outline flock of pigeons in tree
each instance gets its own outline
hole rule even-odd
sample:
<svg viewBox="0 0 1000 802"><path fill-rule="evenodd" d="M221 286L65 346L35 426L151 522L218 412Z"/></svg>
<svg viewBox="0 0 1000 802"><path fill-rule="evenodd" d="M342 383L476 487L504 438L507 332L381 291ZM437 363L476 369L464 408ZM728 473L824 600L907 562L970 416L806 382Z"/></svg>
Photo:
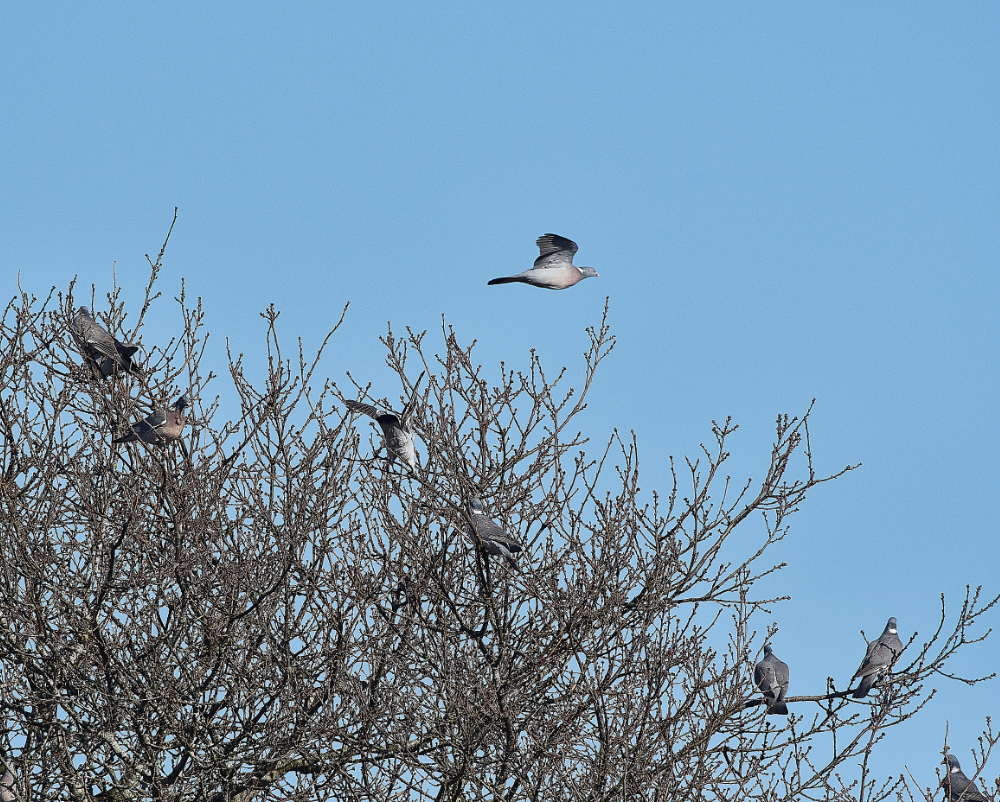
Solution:
<svg viewBox="0 0 1000 802"><path fill-rule="evenodd" d="M515 275L491 280L488 285L520 282L552 290L567 289L586 278L599 276L593 267L578 267L571 262L579 247L571 240L548 232L536 240L540 253L531 269ZM86 361L97 378L105 378L121 372L143 376L133 358L139 346L123 344L95 321L87 307L80 307L72 326L72 332ZM422 371L413 387L410 398L401 414L360 401L346 400L345 404L350 411L368 415L380 425L390 461L397 457L412 471L416 469L415 439L411 423L418 397L418 389L424 375ZM904 648L898 635L896 618L891 617L880 637L868 644L865 656L853 678L862 678L852 697L865 698L879 678L888 674ZM131 427L127 433L113 439L114 444L139 441L162 446L180 437L185 424L184 410L190 403L182 394L171 406L157 410ZM472 526L464 533L487 554L504 558L513 569L518 570L515 555L523 547L487 516L482 500L475 497L470 500ZM789 668L774 653L770 643L765 643L763 659L755 666L754 681L763 695L768 715L785 715L789 713L785 700L789 685ZM950 802L989 802L966 776L953 754L947 754L948 771L941 784L946 790ZM0 802L12 800L13 777L8 770L0 779Z"/></svg>

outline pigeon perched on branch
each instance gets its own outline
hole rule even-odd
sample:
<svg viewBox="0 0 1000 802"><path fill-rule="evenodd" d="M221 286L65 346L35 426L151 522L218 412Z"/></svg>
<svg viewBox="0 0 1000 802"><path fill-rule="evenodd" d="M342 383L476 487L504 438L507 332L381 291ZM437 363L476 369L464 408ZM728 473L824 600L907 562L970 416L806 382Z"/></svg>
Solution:
<svg viewBox="0 0 1000 802"><path fill-rule="evenodd" d="M877 639L868 644L865 658L853 678L862 677L862 681L853 694L853 698L864 698L881 675L888 674L891 667L897 660L903 648L902 643L897 633L897 622L895 617L889 618L884 631Z"/></svg>
<svg viewBox="0 0 1000 802"><path fill-rule="evenodd" d="M120 443L133 442L140 440L146 443L158 445L163 445L180 437L185 423L183 410L190 405L185 395L182 395L169 407L155 411L143 420L133 425L129 433L114 439L113 443Z"/></svg>
<svg viewBox="0 0 1000 802"><path fill-rule="evenodd" d="M122 343L95 321L87 307L80 306L71 326L71 331L85 358L102 377L107 377L120 370L142 376L142 370L134 363L133 358L139 347Z"/></svg>
<svg viewBox="0 0 1000 802"><path fill-rule="evenodd" d="M15 787L15 777L9 769L5 769L0 779L0 802L15 802L18 798Z"/></svg>
<svg viewBox="0 0 1000 802"><path fill-rule="evenodd" d="M767 704L767 715L787 715L789 711L784 701L789 685L789 666L774 655L770 643L763 646L764 658L755 666L754 679L757 687L762 691Z"/></svg>
<svg viewBox="0 0 1000 802"><path fill-rule="evenodd" d="M489 281L489 285L519 282L548 289L559 290L572 286L586 278L600 275L591 267L580 267L573 265L572 259L578 249L577 243L555 234L548 233L538 238L536 242L540 250L540 256L536 259L532 268L516 275L496 278Z"/></svg>
<svg viewBox="0 0 1000 802"><path fill-rule="evenodd" d="M483 550L491 555L504 557L511 566L516 570L518 565L512 554L522 551L522 546L487 516L483 503L479 498L475 497L471 499L472 517L472 524L465 534L474 542L482 545Z"/></svg>
<svg viewBox="0 0 1000 802"><path fill-rule="evenodd" d="M386 447L391 454L401 459L414 471L416 464L416 458L414 434L410 424L417 400L417 390L424 375L422 371L413 387L410 399L398 417L394 412L377 407L367 403L350 400L344 401L347 408L353 412L360 412L374 419L381 427Z"/></svg>
<svg viewBox="0 0 1000 802"><path fill-rule="evenodd" d="M948 765L948 770L940 785L944 788L949 802L989 802L988 798L968 778L961 769L958 759L953 754L948 754L944 762Z"/></svg>

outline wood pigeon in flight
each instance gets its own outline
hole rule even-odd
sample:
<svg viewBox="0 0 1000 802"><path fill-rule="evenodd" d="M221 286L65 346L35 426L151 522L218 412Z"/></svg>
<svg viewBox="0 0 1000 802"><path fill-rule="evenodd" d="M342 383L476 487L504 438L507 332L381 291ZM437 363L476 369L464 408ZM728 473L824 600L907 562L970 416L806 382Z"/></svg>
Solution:
<svg viewBox="0 0 1000 802"><path fill-rule="evenodd" d="M417 390L424 375L423 371L414 385L409 401L399 416L390 410L385 410L367 403L350 400L346 400L345 404L349 410L365 414L374 419L381 426L386 446L391 454L401 459L414 471L416 464L414 434L410 424L417 400Z"/></svg>
<svg viewBox="0 0 1000 802"><path fill-rule="evenodd" d="M572 286L586 278L600 275L591 267L580 267L573 265L572 260L578 249L577 243L555 234L548 233L538 238L536 242L540 250L540 255L535 261L531 269L512 276L495 278L487 283L491 285L519 282L548 289L559 290Z"/></svg>

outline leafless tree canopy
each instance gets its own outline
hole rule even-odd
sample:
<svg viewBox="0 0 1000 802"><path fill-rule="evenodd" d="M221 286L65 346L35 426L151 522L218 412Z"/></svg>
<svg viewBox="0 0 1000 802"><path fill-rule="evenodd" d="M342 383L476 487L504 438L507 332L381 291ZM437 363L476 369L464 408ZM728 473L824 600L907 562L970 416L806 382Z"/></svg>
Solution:
<svg viewBox="0 0 1000 802"><path fill-rule="evenodd" d="M0 757L16 778L10 799L338 800L443 799L573 800L922 799L941 793L907 778L874 778L866 766L885 730L919 713L956 652L984 636L980 616L997 602L972 589L926 641L907 642L892 675L863 700L847 698L847 677L787 698L792 718L767 716L751 677L766 634L758 579L776 570L768 549L788 533L789 519L815 485L836 477L814 469L806 415L778 417L772 453L763 456L762 482L737 486L724 473L732 422L719 423L696 458L677 461L669 487L641 491L637 442L614 431L596 445L576 428L594 375L615 344L605 320L592 329L582 369L548 373L534 355L521 370L501 366L495 385L450 328L437 335L387 333L383 344L398 387L368 387L363 364L341 385L325 377L319 354L281 345L275 310L266 311L266 377L258 384L231 355L226 376L205 369L206 313L182 293L176 300L177 339L159 347L141 338L148 310L171 310L156 292L157 260L142 308L125 312L116 293L96 300L95 318L124 342L142 343L143 376L99 377L85 366L67 327L78 305L91 303L78 286L42 299L21 292L3 312L0 354L0 539L0 659L3 723ZM401 410L420 371L427 373L416 403L417 468L389 459L377 426L345 409L344 399L360 399ZM130 424L183 393L194 402L183 438L165 446L110 443ZM489 515L523 545L516 570L468 537L471 497L482 497ZM737 527L760 534L749 548L731 538ZM979 761L998 740L986 724Z"/></svg>

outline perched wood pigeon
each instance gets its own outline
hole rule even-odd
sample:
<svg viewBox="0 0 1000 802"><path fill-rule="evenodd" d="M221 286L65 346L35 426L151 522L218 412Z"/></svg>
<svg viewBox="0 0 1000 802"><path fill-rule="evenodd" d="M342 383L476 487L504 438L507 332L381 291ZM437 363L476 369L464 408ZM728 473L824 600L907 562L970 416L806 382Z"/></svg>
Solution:
<svg viewBox="0 0 1000 802"><path fill-rule="evenodd" d="M767 704L767 715L787 715L789 711L784 701L789 685L789 666L774 655L770 643L763 646L764 658L755 666L754 679L757 687L762 691Z"/></svg>
<svg viewBox="0 0 1000 802"><path fill-rule="evenodd" d="M14 802L17 798L15 786L15 777L9 769L5 769L0 779L0 802Z"/></svg>
<svg viewBox="0 0 1000 802"><path fill-rule="evenodd" d="M865 658L853 678L862 677L862 681L853 694L853 698L862 698L866 696L880 675L888 674L891 667L897 660L903 648L902 643L897 633L897 622L895 617L890 617L884 631L877 639L868 644Z"/></svg>
<svg viewBox="0 0 1000 802"><path fill-rule="evenodd" d="M498 525L487 516L483 503L477 496L471 499L472 515L472 524L465 534L474 542L481 545L485 552L491 555L504 557L511 566L516 570L518 565L512 554L522 551L522 546L512 538Z"/></svg>
<svg viewBox="0 0 1000 802"><path fill-rule="evenodd" d="M577 267L571 262L578 249L577 243L555 234L548 233L538 238L536 242L540 250L540 255L535 261L531 269L512 276L495 278L487 283L491 285L519 282L554 290L565 289L589 277L596 277L600 275L591 267Z"/></svg>
<svg viewBox="0 0 1000 802"><path fill-rule="evenodd" d="M404 461L412 471L416 466L416 458L414 434L410 424L416 404L417 390L424 375L422 371L413 387L410 399L398 417L394 412L382 409L366 403L346 399L345 404L349 410L365 414L374 419L381 426L385 444L390 453Z"/></svg>
<svg viewBox="0 0 1000 802"><path fill-rule="evenodd" d="M968 778L961 769L958 759L953 754L948 754L944 762L948 764L948 771L940 784L945 790L949 802L989 802L988 798Z"/></svg>
<svg viewBox="0 0 1000 802"><path fill-rule="evenodd" d="M133 425L129 433L114 439L112 443L134 442L138 440L151 444L163 445L180 437L185 423L183 410L190 405L185 395L182 395L169 407L155 411L143 420Z"/></svg>
<svg viewBox="0 0 1000 802"><path fill-rule="evenodd" d="M120 370L142 376L142 370L134 363L133 358L139 347L135 345L127 345L120 342L95 321L87 307L80 306L71 326L71 330L85 358L102 377L107 377Z"/></svg>

